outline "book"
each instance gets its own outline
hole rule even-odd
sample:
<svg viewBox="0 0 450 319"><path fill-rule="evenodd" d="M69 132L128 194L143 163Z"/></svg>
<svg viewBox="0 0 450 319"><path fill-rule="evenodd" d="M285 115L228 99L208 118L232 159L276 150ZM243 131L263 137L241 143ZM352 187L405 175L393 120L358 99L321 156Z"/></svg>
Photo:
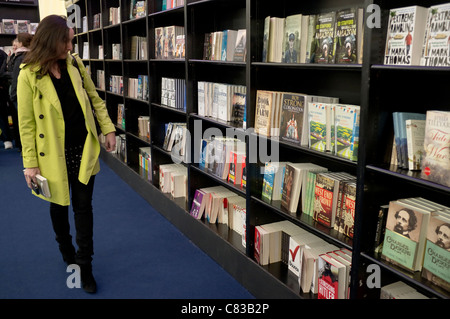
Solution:
<svg viewBox="0 0 450 319"><path fill-rule="evenodd" d="M356 105L340 104L335 106L335 147L337 156L351 160L356 161L358 156L359 134L360 112L360 106Z"/></svg>
<svg viewBox="0 0 450 319"><path fill-rule="evenodd" d="M255 120L255 133L263 135L270 136L271 130L271 126L272 118L273 114L274 104L273 92L270 91L258 90L256 99Z"/></svg>
<svg viewBox="0 0 450 319"><path fill-rule="evenodd" d="M427 231L425 254L421 276L434 284L450 292L450 265L448 261L450 260L450 243L449 239L450 233L450 214L440 214L438 213L431 216Z"/></svg>
<svg viewBox="0 0 450 319"><path fill-rule="evenodd" d="M282 62L287 63L300 63L300 49L302 30L302 14L296 14L294 15L287 16L284 20L285 25L284 26L283 38L282 49Z"/></svg>
<svg viewBox="0 0 450 319"><path fill-rule="evenodd" d="M426 115L421 113L405 112L393 112L396 113L396 117L398 129L397 129L399 136L397 140L396 146L399 150L402 161L401 163L401 167L407 169L409 168L408 157L407 141L407 137L406 120L412 120L410 119L421 120L425 120Z"/></svg>
<svg viewBox="0 0 450 319"><path fill-rule="evenodd" d="M155 59L161 59L163 58L164 38L164 27L155 27Z"/></svg>
<svg viewBox="0 0 450 319"><path fill-rule="evenodd" d="M450 50L449 46L450 28L448 27L450 10L450 2L429 7L428 11L423 42L422 55L420 62L420 65L427 66L450 66Z"/></svg>
<svg viewBox="0 0 450 319"><path fill-rule="evenodd" d="M247 53L246 46L246 29L239 29L238 31L237 29L236 40L234 49L233 60L235 62L245 62L246 60L246 51Z"/></svg>
<svg viewBox="0 0 450 319"><path fill-rule="evenodd" d="M450 111L435 111L431 110L426 112L426 121L424 143L425 155L422 162L421 178L430 181L449 187L450 187Z"/></svg>
<svg viewBox="0 0 450 319"><path fill-rule="evenodd" d="M336 14L335 10L330 12L322 13L318 15L316 23L315 42L315 58L314 62L324 64L335 63L335 38L336 18Z"/></svg>
<svg viewBox="0 0 450 319"><path fill-rule="evenodd" d="M405 121L406 127L408 166L409 170L421 170L422 165L421 165L424 154L424 144L425 128L426 120L410 119Z"/></svg>
<svg viewBox="0 0 450 319"><path fill-rule="evenodd" d="M353 238L354 232L355 213L356 205L356 182L345 182L343 188L344 188L342 196L342 222L339 226L343 231L344 235L350 238Z"/></svg>
<svg viewBox="0 0 450 319"><path fill-rule="evenodd" d="M335 47L335 63L340 64L347 64L362 63L362 52L363 30L363 14L364 12L362 8L353 7L340 10L337 11L336 16Z"/></svg>
<svg viewBox="0 0 450 319"><path fill-rule="evenodd" d="M309 131L309 147L315 150L324 152L326 151L327 117L327 104L323 103L309 103L308 113Z"/></svg>
<svg viewBox="0 0 450 319"><path fill-rule="evenodd" d="M389 12L389 17L385 47L384 62L385 65L419 65L422 54L422 48L425 31L425 24L428 11L425 7L417 6L407 6L409 7L404 7L392 9Z"/></svg>
<svg viewBox="0 0 450 319"><path fill-rule="evenodd" d="M296 213L299 200L301 179L301 171L299 165L295 163L290 163L286 165L285 172L282 195L281 198L281 206L291 213Z"/></svg>
<svg viewBox="0 0 450 319"><path fill-rule="evenodd" d="M46 178L39 174L38 175L37 173L36 178L37 183L35 188L33 184L33 189L35 192L35 193L39 195L39 194L47 198L51 198L51 194L48 181Z"/></svg>
<svg viewBox="0 0 450 319"><path fill-rule="evenodd" d="M318 299L345 299L346 297L346 267L342 263L326 254L320 254L318 262L319 271L318 280Z"/></svg>
<svg viewBox="0 0 450 319"><path fill-rule="evenodd" d="M283 44L284 34L285 18L275 17L269 17L271 16L265 18L265 29L267 23L269 31L267 54L267 62L275 62L280 63L283 59Z"/></svg>
<svg viewBox="0 0 450 319"><path fill-rule="evenodd" d="M281 102L281 113L280 132L280 136L283 141L291 142L296 144L300 144L303 136L307 133L307 129L306 125L308 116L305 112L305 108L306 98L304 94L296 93L283 92Z"/></svg>
<svg viewBox="0 0 450 319"><path fill-rule="evenodd" d="M432 210L425 209L417 205L412 205L398 201L390 201L386 224L385 235L383 243L382 258L407 270L414 272L422 270L422 263L429 220Z"/></svg>
<svg viewBox="0 0 450 319"><path fill-rule="evenodd" d="M232 110L231 119L232 123L238 127L246 129L246 93L235 92L233 93L232 102Z"/></svg>

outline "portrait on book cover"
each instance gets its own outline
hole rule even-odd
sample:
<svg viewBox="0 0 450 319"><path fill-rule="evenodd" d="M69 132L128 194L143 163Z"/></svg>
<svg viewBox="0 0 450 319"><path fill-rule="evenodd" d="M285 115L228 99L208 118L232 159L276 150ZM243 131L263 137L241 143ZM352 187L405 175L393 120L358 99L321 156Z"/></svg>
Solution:
<svg viewBox="0 0 450 319"><path fill-rule="evenodd" d="M419 241L422 219L422 214L418 213L413 210L397 204L395 203L391 203L389 209L388 217L386 225L386 228L403 236L417 242Z"/></svg>

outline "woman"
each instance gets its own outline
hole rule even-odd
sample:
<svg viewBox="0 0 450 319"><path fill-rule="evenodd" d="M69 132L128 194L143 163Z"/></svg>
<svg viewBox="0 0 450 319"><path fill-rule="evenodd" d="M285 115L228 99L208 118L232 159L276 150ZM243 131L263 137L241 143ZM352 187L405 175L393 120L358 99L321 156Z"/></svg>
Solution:
<svg viewBox="0 0 450 319"><path fill-rule="evenodd" d="M50 15L42 20L37 29L19 74L17 92L19 124L25 178L28 186L32 189L32 182L36 183L36 175L40 174L48 179L51 195L50 199L34 192L37 197L50 201L50 214L52 223L63 259L68 264L76 263L80 266L82 286L86 292L96 292L96 283L92 273L93 237L93 215L91 203L95 177L100 168L98 159L100 148L96 126L89 98L95 111L100 128L106 139L105 147L108 152L115 149L115 128L109 116L103 100L97 94L95 86L79 58L75 58L79 66L79 70L72 64L74 57L67 53L72 50L73 30L69 28L64 17ZM70 203L70 189L71 190L78 250L75 252L70 233L68 215L68 207ZM84 89L80 74L84 77Z"/></svg>

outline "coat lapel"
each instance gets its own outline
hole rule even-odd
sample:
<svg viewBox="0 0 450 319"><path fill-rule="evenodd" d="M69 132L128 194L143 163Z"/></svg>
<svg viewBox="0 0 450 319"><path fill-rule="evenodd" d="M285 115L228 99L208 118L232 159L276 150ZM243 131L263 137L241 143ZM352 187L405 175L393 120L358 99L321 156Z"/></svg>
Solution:
<svg viewBox="0 0 450 319"><path fill-rule="evenodd" d="M39 75L41 74L36 74L36 87L39 91L41 96L49 101L54 108L60 113L62 113L61 105L56 91L54 87L53 83L49 75L48 74L43 76Z"/></svg>

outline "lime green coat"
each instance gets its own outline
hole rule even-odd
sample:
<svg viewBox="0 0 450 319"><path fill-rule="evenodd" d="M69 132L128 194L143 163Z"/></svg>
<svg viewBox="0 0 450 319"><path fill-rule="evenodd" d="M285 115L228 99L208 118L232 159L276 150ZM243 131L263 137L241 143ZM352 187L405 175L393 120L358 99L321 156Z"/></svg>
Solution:
<svg viewBox="0 0 450 319"><path fill-rule="evenodd" d="M49 75L41 75L28 65L23 64L18 78L17 90L19 127L22 146L23 167L27 168L40 167L41 175L47 178L52 198L46 198L41 195L35 195L45 200L66 206L70 204L70 198L64 148L65 142L65 124L60 102L56 91ZM72 57L68 54L67 61L67 69L85 117L86 128L88 133L85 141L78 178L82 183L87 184L91 176L97 174L100 169L99 161L100 147L95 122L88 96L90 96L101 130L104 135L116 130L110 118L104 102L98 95L94 84L78 56L76 58L84 78L84 90L79 72L72 64Z"/></svg>

